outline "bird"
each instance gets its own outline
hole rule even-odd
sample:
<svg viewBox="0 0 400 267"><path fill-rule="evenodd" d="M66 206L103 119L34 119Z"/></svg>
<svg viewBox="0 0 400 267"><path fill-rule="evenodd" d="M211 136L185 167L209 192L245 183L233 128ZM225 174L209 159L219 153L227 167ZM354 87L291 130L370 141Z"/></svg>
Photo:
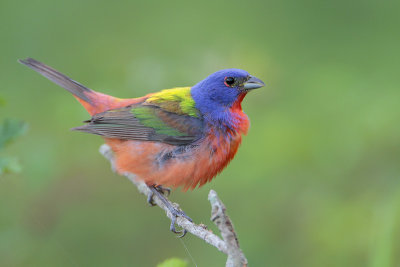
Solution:
<svg viewBox="0 0 400 267"><path fill-rule="evenodd" d="M184 191L200 187L209 182L226 167L234 157L242 141L242 135L247 134L249 126L249 119L242 109L241 103L248 92L266 85L263 81L244 70L231 68L217 71L191 87L178 87L170 89L166 89L137 98L118 98L92 90L77 82L56 70L32 58L28 58L19 61L68 91L78 100L91 116L89 120L84 121L84 125L71 129L73 130L101 136L114 153L116 171L121 174L126 172L134 174L139 179L145 182L152 191L147 200L151 205L153 193L165 200L163 193L170 188L183 187ZM176 233L175 224L176 217L182 216L192 221L185 213L171 205L166 205L175 219L171 220L170 230Z"/></svg>

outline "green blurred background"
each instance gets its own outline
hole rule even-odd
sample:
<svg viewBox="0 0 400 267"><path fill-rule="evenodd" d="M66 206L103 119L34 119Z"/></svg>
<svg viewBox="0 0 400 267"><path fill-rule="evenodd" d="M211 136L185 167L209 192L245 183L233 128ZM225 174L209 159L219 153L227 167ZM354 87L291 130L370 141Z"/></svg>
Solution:
<svg viewBox="0 0 400 267"><path fill-rule="evenodd" d="M29 131L1 153L18 157L23 168L19 174L0 175L0 266L153 266L170 257L186 258L189 267L194 265L184 246L189 250L198 266L224 266L225 256L212 247L189 235L181 241L168 231L169 221L160 209L148 207L143 196L124 178L112 173L109 164L97 151L102 142L100 137L68 131L89 117L84 109L65 91L17 62L18 58L33 57L54 67L93 89L120 97L136 97L165 88L192 85L214 71L230 67L242 68L267 82L267 87L249 94L242 105L251 120L251 128L236 157L226 170L211 183L193 192L175 191L172 196L194 220L212 226L207 193L214 188L225 203L236 228L242 248L253 266L400 266L400 172L399 1L278 1L197 1L146 1L22 1L0 0L0 97L6 99L6 105L0 108L0 119L13 118L27 121Z"/></svg>

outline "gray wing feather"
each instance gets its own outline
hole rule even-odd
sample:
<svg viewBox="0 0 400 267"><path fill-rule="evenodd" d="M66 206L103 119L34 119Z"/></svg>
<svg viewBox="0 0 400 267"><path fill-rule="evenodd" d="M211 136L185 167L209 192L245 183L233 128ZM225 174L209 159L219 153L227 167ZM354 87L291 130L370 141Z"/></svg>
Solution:
<svg viewBox="0 0 400 267"><path fill-rule="evenodd" d="M200 138L203 128L203 122L199 119L188 116L184 116L171 113L168 116L175 120L185 120L183 123L187 125L187 129L181 130L187 134L178 136L174 136L156 133L155 129L143 125L134 115L131 111L133 106L127 106L127 107L108 111L94 115L91 120L85 121L88 124L71 129L73 130L99 135L108 138L113 138L129 140L149 141L153 141L165 143L173 145L187 145L194 142ZM153 106L146 106L151 109L159 109L156 111L170 113L162 110L159 107Z"/></svg>

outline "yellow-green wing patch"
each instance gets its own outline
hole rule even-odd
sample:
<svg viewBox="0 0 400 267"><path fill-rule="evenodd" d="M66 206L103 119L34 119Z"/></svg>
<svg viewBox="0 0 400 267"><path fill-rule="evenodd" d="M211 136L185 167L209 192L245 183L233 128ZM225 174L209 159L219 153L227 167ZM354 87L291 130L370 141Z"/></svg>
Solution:
<svg viewBox="0 0 400 267"><path fill-rule="evenodd" d="M153 94L150 98L147 99L146 103L152 104L156 105L165 110L174 113L181 115L188 115L194 117L198 117L198 111L195 107L195 102L192 97L190 91L191 87L180 87L176 88L163 90L161 92Z"/></svg>
<svg viewBox="0 0 400 267"><path fill-rule="evenodd" d="M147 127L154 129L154 131L158 134L160 134L172 136L185 136L188 134L187 133L179 131L179 130L168 125L158 116L157 111L158 110L154 109L144 106L140 106L132 109L131 111L137 119L139 119L140 123Z"/></svg>

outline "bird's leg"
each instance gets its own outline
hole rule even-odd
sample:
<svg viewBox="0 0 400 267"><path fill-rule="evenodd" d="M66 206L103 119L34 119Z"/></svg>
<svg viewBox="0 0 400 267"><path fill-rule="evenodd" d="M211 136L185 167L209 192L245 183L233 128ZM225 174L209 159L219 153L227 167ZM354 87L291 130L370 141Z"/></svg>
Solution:
<svg viewBox="0 0 400 267"><path fill-rule="evenodd" d="M148 185L149 187L153 187L157 190L164 195L167 195L167 197L169 196L171 192L171 188L168 187L164 187L160 185L154 186L156 185ZM156 204L155 205L153 198L154 194L151 190L147 197L147 201L150 206L155 206Z"/></svg>
<svg viewBox="0 0 400 267"><path fill-rule="evenodd" d="M147 203L151 206L156 206L156 203L155 205L153 198L154 194L151 190L147 196Z"/></svg>
<svg viewBox="0 0 400 267"><path fill-rule="evenodd" d="M155 187L157 188L156 189L160 192L161 192L168 197L169 195L170 197L171 192L171 188L167 187L164 187L160 185L159 185Z"/></svg>
<svg viewBox="0 0 400 267"><path fill-rule="evenodd" d="M175 228L176 218L179 216L184 217L190 221L192 222L192 219L186 215L183 211L173 206L165 197L163 193L166 191L171 192L168 189L160 190L159 187L153 186L149 186L151 193L148 198L149 203L155 205L152 199L155 194L163 203L168 209L172 216L170 228L171 231L178 234L182 232L182 235L178 237L184 237L187 231L184 229L181 231L177 231Z"/></svg>

